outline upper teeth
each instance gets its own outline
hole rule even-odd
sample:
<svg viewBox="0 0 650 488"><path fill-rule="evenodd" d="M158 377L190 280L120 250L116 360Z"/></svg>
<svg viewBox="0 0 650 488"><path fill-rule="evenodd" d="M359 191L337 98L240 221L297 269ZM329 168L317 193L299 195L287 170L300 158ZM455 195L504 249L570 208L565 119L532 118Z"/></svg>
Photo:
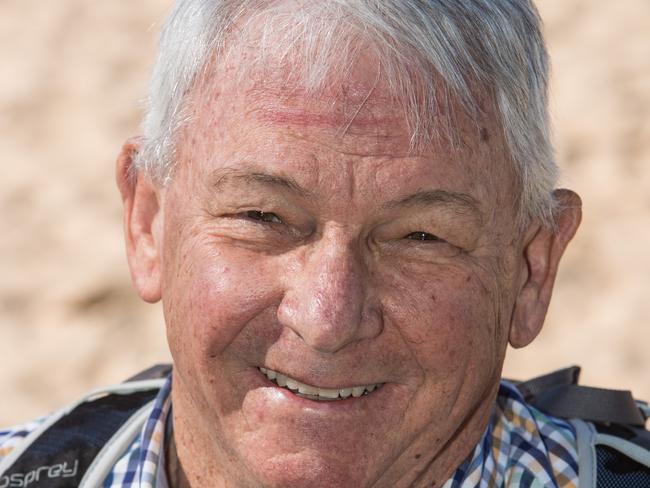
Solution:
<svg viewBox="0 0 650 488"><path fill-rule="evenodd" d="M282 387L286 387L302 396L316 400L333 400L341 398L346 398L351 396L358 397L371 392L382 385L382 383L337 389L331 389L321 388L305 384L287 376L270 369L260 367L259 370L270 380Z"/></svg>

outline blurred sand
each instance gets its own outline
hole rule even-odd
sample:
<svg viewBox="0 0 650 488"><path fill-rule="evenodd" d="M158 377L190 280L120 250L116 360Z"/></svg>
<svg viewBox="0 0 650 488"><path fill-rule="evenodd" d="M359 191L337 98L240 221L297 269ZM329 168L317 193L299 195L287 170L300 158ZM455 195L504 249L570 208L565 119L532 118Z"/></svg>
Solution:
<svg viewBox="0 0 650 488"><path fill-rule="evenodd" d="M123 253L121 230L121 207L113 182L113 160L123 139L138 132L141 102L153 55L156 35L170 2L166 0L91 2L87 0L3 0L0 5L0 356L1 426L27 420L72 400L95 386L119 381L154 362L168 360L160 308L140 303L132 290ZM565 171L564 184L578 191L584 199L584 223L563 264L544 333L530 348L511 353L505 373L512 377L525 377L573 363L583 365L585 383L632 390L650 400L650 112L650 4L645 0L611 2L604 0L540 1L554 63L553 106L559 160Z"/></svg>

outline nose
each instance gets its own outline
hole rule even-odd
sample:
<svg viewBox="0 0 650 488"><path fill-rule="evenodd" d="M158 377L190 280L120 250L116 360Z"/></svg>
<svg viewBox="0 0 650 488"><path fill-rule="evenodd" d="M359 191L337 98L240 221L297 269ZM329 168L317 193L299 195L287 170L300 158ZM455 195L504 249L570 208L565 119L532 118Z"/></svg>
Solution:
<svg viewBox="0 0 650 488"><path fill-rule="evenodd" d="M349 344L365 339L369 339L380 334L383 326L380 308L370 293L367 267L353 244L345 243L343 238L335 236L323 236L314 246L303 261L303 265L293 275L278 310L278 318L283 325L290 328L312 349L326 353L335 353Z"/></svg>

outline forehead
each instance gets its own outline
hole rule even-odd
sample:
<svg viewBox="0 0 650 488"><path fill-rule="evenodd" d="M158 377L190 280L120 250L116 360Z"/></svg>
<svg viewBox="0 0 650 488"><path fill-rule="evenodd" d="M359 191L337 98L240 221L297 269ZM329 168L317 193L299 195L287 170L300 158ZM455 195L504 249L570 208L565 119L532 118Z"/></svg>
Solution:
<svg viewBox="0 0 650 488"><path fill-rule="evenodd" d="M383 75L376 59L370 55L360 58L354 69L345 76L330 75L317 89L307 87L294 77L292 69L252 69L243 78L238 64L231 64L222 69L215 70L189 94L189 107L193 116L179 144L187 159L208 161L214 152L214 144L219 141L220 162L228 161L234 164L249 157L260 159L260 155L273 154L280 158L298 159L300 168L305 170L308 161L319 161L321 153L334 153L362 158L393 158L431 160L432 173L443 165L448 167L441 172L441 177L454 178L467 187L475 186L479 179L482 186L501 189L508 199L512 194L515 179L500 131L493 114L484 112L479 119L472 118L453 97L441 96L439 105L431 116L437 120L437 130L425 147L414 148L414 132L399 96ZM448 171L452 165L461 165L456 171Z"/></svg>

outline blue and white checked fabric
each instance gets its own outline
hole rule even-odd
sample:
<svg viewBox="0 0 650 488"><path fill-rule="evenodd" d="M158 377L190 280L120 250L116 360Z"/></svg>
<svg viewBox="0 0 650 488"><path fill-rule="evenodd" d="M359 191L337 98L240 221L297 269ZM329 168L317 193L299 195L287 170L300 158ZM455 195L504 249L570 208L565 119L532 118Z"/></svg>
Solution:
<svg viewBox="0 0 650 488"><path fill-rule="evenodd" d="M468 458L463 462L451 478L444 484L443 488L492 488L496 487L525 488L576 488L578 484L578 458L575 432L569 423L543 414L525 403L517 388L503 381L499 390L494 412L482 438ZM156 398L150 415L142 428L141 435L127 448L103 483L104 488L168 488L164 467L164 441L171 409L170 389L172 384L169 378ZM28 434L39 426L45 419L0 432L0 461L12 451Z"/></svg>
<svg viewBox="0 0 650 488"><path fill-rule="evenodd" d="M118 461L103 483L103 488L166 488L167 483L162 461L164 454L164 442L167 420L171 410L171 377L169 377L157 396L150 415L144 425L140 436L131 445Z"/></svg>
<svg viewBox="0 0 650 488"><path fill-rule="evenodd" d="M557 418L547 416L526 403L517 389L507 382L501 382L494 412L482 440L475 448L473 452L461 465L453 476L444 484L442 488L474 488L511 487L534 488L576 488L578 484L578 457L575 431L569 423Z"/></svg>

